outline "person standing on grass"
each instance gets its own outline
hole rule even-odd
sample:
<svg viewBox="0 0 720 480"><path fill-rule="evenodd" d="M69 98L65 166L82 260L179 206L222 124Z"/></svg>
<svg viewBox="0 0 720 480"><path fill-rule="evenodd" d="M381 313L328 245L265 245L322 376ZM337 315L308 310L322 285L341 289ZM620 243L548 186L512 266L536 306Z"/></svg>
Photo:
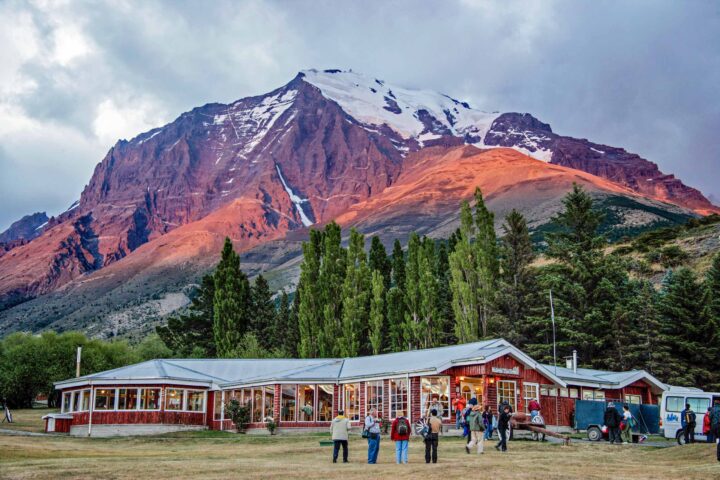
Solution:
<svg viewBox="0 0 720 480"><path fill-rule="evenodd" d="M469 427L467 419L474 406L477 405L477 398L471 398L462 413L463 417L463 438L469 441L471 436Z"/></svg>
<svg viewBox="0 0 720 480"><path fill-rule="evenodd" d="M334 418L331 424L331 432L333 443L333 463L336 463L341 445L343 450L343 463L348 463L348 434L350 426L350 423L348 418L344 416L344 412L342 409L338 411L338 416Z"/></svg>
<svg viewBox="0 0 720 480"><path fill-rule="evenodd" d="M439 436L442 428L442 421L438 416L438 411L435 409L431 409L428 423L429 431L425 439L425 457L426 463L437 463L437 452L439 440Z"/></svg>
<svg viewBox="0 0 720 480"><path fill-rule="evenodd" d="M483 415L479 406L474 405L470 413L467 417L468 426L470 430L471 438L465 448L467 453L469 454L471 448L477 445L477 454L484 454L484 432L486 427L483 420Z"/></svg>
<svg viewBox="0 0 720 480"><path fill-rule="evenodd" d="M508 403L502 407L502 409L498 421L498 431L500 439L499 443L497 444L495 448L503 452L507 452L507 432L509 427L511 416L511 408Z"/></svg>
<svg viewBox="0 0 720 480"><path fill-rule="evenodd" d="M393 422L391 426L391 440L395 441L396 455L396 464L408 464L408 450L410 434L410 422L404 415L403 410L397 410L397 417Z"/></svg>
<svg viewBox="0 0 720 480"><path fill-rule="evenodd" d="M625 404L623 407L623 417L624 429L622 434L623 438L623 444L632 443L632 433L633 421L634 419L629 409L629 405Z"/></svg>
<svg viewBox="0 0 720 480"><path fill-rule="evenodd" d="M608 428L609 434L609 440L611 444L618 443L619 445L622 441L620 435L620 427L621 417L614 405L614 403L610 402L607 407L604 413L604 425Z"/></svg>
<svg viewBox="0 0 720 480"><path fill-rule="evenodd" d="M703 419L703 433L706 437L706 443L714 443L714 436L711 427L711 417L712 407L709 406Z"/></svg>
<svg viewBox="0 0 720 480"><path fill-rule="evenodd" d="M489 440L492 438L493 428L493 414L489 405L486 405L482 414L483 423L485 427L484 436L483 434L484 440Z"/></svg>
<svg viewBox="0 0 720 480"><path fill-rule="evenodd" d="M381 418L377 417L377 409L373 407L370 409L369 414L365 419L364 423L364 427L367 432L368 450L368 464L376 464L380 445L380 436L381 432L380 427Z"/></svg>
<svg viewBox="0 0 720 480"><path fill-rule="evenodd" d="M466 406L466 400L462 395L456 399L454 406L455 407L456 421L456 429L460 429L464 423L463 412Z"/></svg>
<svg viewBox="0 0 720 480"><path fill-rule="evenodd" d="M442 417L444 413L444 410L438 394L433 394L429 405L426 412L426 417L430 418L432 409L436 410L438 417Z"/></svg>
<svg viewBox="0 0 720 480"><path fill-rule="evenodd" d="M713 407L710 414L711 420L710 419L712 433L717 446L716 449L717 460L720 462L720 399L715 399Z"/></svg>
<svg viewBox="0 0 720 480"><path fill-rule="evenodd" d="M695 436L696 419L696 415L689 404L686 404L686 408L681 412L681 425L684 431L684 435L685 443L694 443L695 441L694 434Z"/></svg>

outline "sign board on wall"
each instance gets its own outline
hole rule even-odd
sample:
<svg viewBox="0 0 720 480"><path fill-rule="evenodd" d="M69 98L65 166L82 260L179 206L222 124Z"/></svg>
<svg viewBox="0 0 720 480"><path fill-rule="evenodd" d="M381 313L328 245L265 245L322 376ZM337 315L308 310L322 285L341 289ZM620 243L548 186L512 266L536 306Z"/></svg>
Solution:
<svg viewBox="0 0 720 480"><path fill-rule="evenodd" d="M517 365L516 367L510 368L492 367L491 369L492 373L510 375L519 375L519 368Z"/></svg>

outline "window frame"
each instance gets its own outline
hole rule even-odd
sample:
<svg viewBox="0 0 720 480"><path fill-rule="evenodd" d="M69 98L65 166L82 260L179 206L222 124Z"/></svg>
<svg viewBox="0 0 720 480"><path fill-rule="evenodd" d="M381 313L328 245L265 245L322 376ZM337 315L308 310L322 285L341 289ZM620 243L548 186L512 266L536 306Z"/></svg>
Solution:
<svg viewBox="0 0 720 480"><path fill-rule="evenodd" d="M377 409L379 418L383 418L385 413L385 389L384 380L365 381L365 415L368 416L370 411L373 407ZM370 401L370 397L369 393L370 389L375 389L376 393L375 399L376 398L378 389L380 392L379 399L380 397L379 404L377 401L372 403Z"/></svg>
<svg viewBox="0 0 720 480"><path fill-rule="evenodd" d="M423 380L428 379L447 379L445 394L448 400L444 401L442 400L443 394L439 394L439 400L443 408L443 412L442 419L450 419L452 414L450 401L451 393L451 377L447 375L435 375L431 376L420 376L420 394L421 416L425 416L427 412L426 411L430 404L427 400L427 398L423 398L424 393L423 388ZM435 392L430 391L431 397Z"/></svg>
<svg viewBox="0 0 720 480"><path fill-rule="evenodd" d="M405 411L405 417L409 418L408 405L408 401L410 394L410 386L407 378L395 378L389 379L389 413L388 417L391 421L398 417L395 415L399 409ZM404 386L404 391L399 392L397 387L402 383Z"/></svg>
<svg viewBox="0 0 720 480"><path fill-rule="evenodd" d="M118 387L116 392L117 400L116 405L118 411L137 411L139 406L139 388ZM135 404L134 408L120 408L120 401L121 391L125 391L126 398L127 400L127 395L129 391L135 390Z"/></svg>
<svg viewBox="0 0 720 480"><path fill-rule="evenodd" d="M704 397L686 397L684 404L690 404L691 409L698 415L706 413L708 408L711 406L711 402L710 398ZM705 402L705 406L698 406L697 401L701 401Z"/></svg>
<svg viewBox="0 0 720 480"><path fill-rule="evenodd" d="M162 410L163 406L163 388L159 387L139 387L138 390L138 394L137 411L158 411ZM157 405L158 405L156 409L141 408L143 401L143 393L147 390L158 390Z"/></svg>
<svg viewBox="0 0 720 480"><path fill-rule="evenodd" d="M360 421L360 409L361 405L360 400L360 383L350 383L346 384L343 384L343 408L345 415L351 421ZM354 394L355 399L354 403L354 407L356 410L356 412L352 417L349 413L349 401L348 394L350 393L350 389L347 387L352 387L352 391Z"/></svg>
<svg viewBox="0 0 720 480"><path fill-rule="evenodd" d="M513 402L508 402L511 407L513 412L517 412L517 381L504 379L495 382L496 388L496 396L497 404L500 405L502 404L501 393L500 395L501 388L501 384L512 384L512 394Z"/></svg>
<svg viewBox="0 0 720 480"><path fill-rule="evenodd" d="M523 400L525 413L530 413L529 406L529 402L534 399L540 400L540 387L539 383L529 382L523 382ZM535 387L536 396L527 396L527 387Z"/></svg>
<svg viewBox="0 0 720 480"><path fill-rule="evenodd" d="M299 389L297 384L282 384L280 394L280 421L283 422L295 423L298 422L298 393ZM283 416L283 410L285 407L285 399L289 399L293 402L292 413L292 420L286 420ZM292 396L286 396L284 390L286 388L292 388Z"/></svg>

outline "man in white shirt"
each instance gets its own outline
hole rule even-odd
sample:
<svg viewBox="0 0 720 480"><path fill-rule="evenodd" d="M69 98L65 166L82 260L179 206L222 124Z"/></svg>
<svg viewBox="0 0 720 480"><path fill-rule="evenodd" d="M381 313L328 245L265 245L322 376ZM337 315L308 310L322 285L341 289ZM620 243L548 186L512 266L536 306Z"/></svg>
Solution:
<svg viewBox="0 0 720 480"><path fill-rule="evenodd" d="M365 419L365 429L367 433L368 449L368 464L376 464L378 455L380 443L380 426L381 418L377 417L377 408L371 408L368 415Z"/></svg>

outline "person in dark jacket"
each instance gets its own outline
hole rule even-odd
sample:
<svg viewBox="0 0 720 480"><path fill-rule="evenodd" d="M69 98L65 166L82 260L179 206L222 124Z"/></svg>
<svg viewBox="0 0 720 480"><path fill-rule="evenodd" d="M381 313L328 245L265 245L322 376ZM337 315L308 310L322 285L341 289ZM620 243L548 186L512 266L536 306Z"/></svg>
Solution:
<svg viewBox="0 0 720 480"><path fill-rule="evenodd" d="M484 437L485 440L489 440L492 438L493 426L493 414L490 408L490 406L486 405L482 415L484 426L485 426Z"/></svg>
<svg viewBox="0 0 720 480"><path fill-rule="evenodd" d="M621 445L622 441L620 435L620 429L621 417L619 413L612 402L610 402L607 407L604 414L604 425L608 428L609 434L609 440L611 444L617 443Z"/></svg>
<svg viewBox="0 0 720 480"><path fill-rule="evenodd" d="M408 464L408 448L411 428L409 420L404 416L404 412L401 410L397 410L397 418L392 422L391 429L391 440L395 442L396 450L396 464Z"/></svg>
<svg viewBox="0 0 720 480"><path fill-rule="evenodd" d="M710 419L711 427L717 446L716 449L717 459L720 463L720 399L716 399L714 402L714 405L710 413L711 421Z"/></svg>
<svg viewBox="0 0 720 480"><path fill-rule="evenodd" d="M498 421L498 431L500 438L499 442L495 448L503 452L507 452L507 432L509 427L511 416L511 409L510 405L505 404L502 408Z"/></svg>
<svg viewBox="0 0 720 480"><path fill-rule="evenodd" d="M686 408L681 412L681 425L684 431L684 435L685 443L695 443L696 414L691 408L690 404L686 404Z"/></svg>

